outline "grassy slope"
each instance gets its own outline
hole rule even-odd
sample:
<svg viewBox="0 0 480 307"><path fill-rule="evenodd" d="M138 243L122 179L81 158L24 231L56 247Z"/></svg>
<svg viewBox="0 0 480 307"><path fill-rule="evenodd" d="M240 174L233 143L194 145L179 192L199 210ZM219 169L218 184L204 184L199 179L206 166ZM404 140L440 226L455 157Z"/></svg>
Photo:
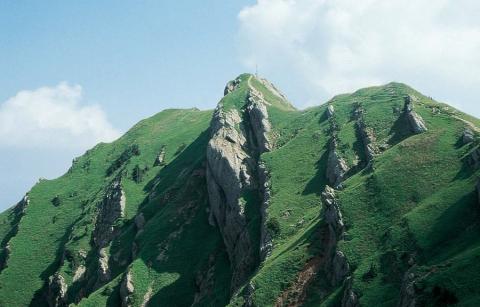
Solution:
<svg viewBox="0 0 480 307"><path fill-rule="evenodd" d="M361 296L362 306L381 304L392 307L398 302L400 282L407 267L404 259L405 255L415 254L420 271L436 270L436 274L429 274L425 279L424 297L431 300L432 286L437 285L448 288L457 295L461 302L477 302L479 294L474 286L476 275L468 274L468 266L475 262L478 232L476 197L474 193L475 175L465 168L462 158L469 148L457 146L465 124L451 116L455 115L478 124L478 121L451 108L443 109L444 105L437 103L402 84L392 83L385 86L364 89L350 95L341 95L332 99L340 129L339 136L340 150L351 167L364 158L362 146L356 134L354 121L352 115L357 102L365 109L365 124L374 130L378 144L387 144L391 147L376 158L373 172L360 172L348 180L339 195L348 229L347 240L340 243L340 249L345 252L354 270L355 288ZM324 177L327 157L328 125L324 115L325 105L302 112L283 113L280 121L271 120L285 138L278 141L279 148L262 156L271 173L272 195L269 216L279 221L281 231L275 238L275 250L253 278L256 290L253 301L260 306L272 305L281 292L291 284L306 262L319 252L315 229L319 226L320 200L319 194L326 184ZM429 132L414 137L408 130L407 123L398 116L403 107L403 96L408 93L420 98L416 110L426 120ZM320 279L311 286L307 306L338 304L339 290L334 292L324 301L316 294L323 283ZM363 281L362 277L373 265L377 273L376 278ZM231 305L241 304L243 298L237 297ZM459 257L457 266L451 257ZM442 110L438 115L436 109Z"/></svg>
<svg viewBox="0 0 480 307"><path fill-rule="evenodd" d="M207 224L208 198L202 173L210 112L168 110L141 122L115 143L98 145L76 162L69 173L57 180L40 182L30 193L31 203L15 237L11 241L12 254L7 267L0 275L0 304L12 306L27 305L49 276L59 268L59 260L65 246L70 251L89 250L92 222L105 187L120 171L124 174L122 182L127 198L126 218L118 224L123 233L111 244L110 252L128 260L133 240L139 247L138 257L131 262L113 265L114 280L80 302L82 306L118 305L118 286L126 269L131 268L135 287L134 303L138 307L149 295L154 306L174 299L179 307L191 305L195 291L194 281L197 272L205 270L209 257L214 256L216 281L211 294L203 300L204 304L223 306L229 299L229 264L218 232ZM377 144L388 144L388 148L376 157L372 172L360 171L349 178L339 196L348 234L338 247L346 254L354 272L354 286L364 306L378 305L393 306L397 304L401 279L407 267L407 257L414 255L417 263L416 270L422 279L423 298L432 302L439 299L432 294L435 286L445 288L454 293L464 307L479 305L478 279L480 251L478 213L474 191L476 174L464 166L462 158L471 148L457 143L464 126L454 115L479 125L479 121L436 102L399 83L392 83L385 86L368 88L332 99L340 129L338 134L340 151L351 168L365 157L358 138L352 113L357 102L365 109L365 122L377 135ZM268 108L276 149L261 156L271 175L272 200L268 210L270 221L275 221L279 227L274 236L275 247L272 254L252 277L255 287L254 302L259 306L273 305L277 298L294 280L307 261L319 252L318 227L320 223L320 193L324 189L329 135L324 106L299 111L272 94L257 80L252 78L251 83L271 104ZM416 110L426 121L429 132L413 137L399 115L406 92L417 96ZM342 289L332 289L324 300L317 293L324 287L320 278L311 285L306 306L337 305ZM138 145L141 152L109 178L105 171L123 151L134 143ZM241 75L240 89L223 98L224 107L242 109L250 75ZM147 219L144 231L136 236L132 218L141 210ZM153 167L153 162L162 146L166 146L166 167ZM135 165L147 169L142 182L135 183L130 176ZM0 230L6 234L11 218L8 211L0 215ZM60 269L71 283L74 265L67 260ZM63 203L55 208L50 202L57 194ZM375 273L373 279L364 276L373 266ZM167 250L165 259L157 260L160 250ZM231 305L241 305L241 295L231 301Z"/></svg>
<svg viewBox="0 0 480 307"><path fill-rule="evenodd" d="M126 215L120 226L124 229L122 238L128 237L133 224L131 220L141 205L147 219L155 219L159 222L148 223L143 234L139 239L142 259L150 262L148 252L144 253L142 247L143 237L152 246L162 239L162 234L156 231L163 231L163 237L167 236L174 227L169 219L176 214L178 203L183 204L182 197L178 197L173 201L160 201L162 195L169 187L171 195L175 198L177 194L174 186L181 186L191 178L191 172L202 165L208 134L206 133L211 115L211 111L185 110L166 110L136 125L125 136L110 144L100 144L77 160L68 173L56 180L43 180L30 191L29 196L31 201L26 214L21 221L18 233L10 242L12 252L7 267L0 275L0 305L17 306L27 306L36 294L42 288L45 280L57 270L65 247L75 255L80 249L90 253L90 238L97 206L102 197L104 189L118 173L122 172L122 184L127 198ZM192 222L198 232L189 235L197 247L203 237L207 246L201 248L205 250L218 249L219 236L207 226L205 212L207 205L203 185L205 180L200 177L194 187L202 192L188 197L196 212ZM106 170L117 157L132 144L137 144L142 154L133 157L110 177L106 176ZM149 167L141 183L134 182L131 177L132 171L136 164ZM166 146L166 167L153 167L153 162L162 146ZM68 282L72 281L72 264L67 260L61 269ZM159 185L155 188L157 195L149 202L143 200L153 191L153 182ZM176 266L188 270L189 266L183 266L185 259L177 258ZM56 207L50 202L58 194L62 205ZM2 214L5 224L8 220L8 211ZM191 193L193 189L191 184L189 190L182 189L184 194ZM153 247L144 249L158 254ZM122 253L130 253L129 244ZM165 229L155 229L149 225L156 225ZM114 241L111 250L117 252ZM165 206L164 210L159 210L158 206ZM189 300L194 296L190 293ZM219 262L223 261L219 255Z"/></svg>

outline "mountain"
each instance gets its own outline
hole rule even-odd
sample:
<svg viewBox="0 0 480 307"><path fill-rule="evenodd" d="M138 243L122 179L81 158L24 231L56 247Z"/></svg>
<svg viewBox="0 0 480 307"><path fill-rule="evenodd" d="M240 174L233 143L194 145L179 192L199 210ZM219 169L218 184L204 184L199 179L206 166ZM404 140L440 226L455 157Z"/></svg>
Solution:
<svg viewBox="0 0 480 307"><path fill-rule="evenodd" d="M318 306L480 306L480 214L477 178L480 159L478 132L479 120L432 99L401 83L367 88L334 97L324 105L298 111L273 84L256 76L244 74L226 84L223 97L214 111L186 110L166 110L140 122L118 140L109 144L99 144L74 161L66 174L56 180L40 180L18 204L0 215L0 306Z"/></svg>

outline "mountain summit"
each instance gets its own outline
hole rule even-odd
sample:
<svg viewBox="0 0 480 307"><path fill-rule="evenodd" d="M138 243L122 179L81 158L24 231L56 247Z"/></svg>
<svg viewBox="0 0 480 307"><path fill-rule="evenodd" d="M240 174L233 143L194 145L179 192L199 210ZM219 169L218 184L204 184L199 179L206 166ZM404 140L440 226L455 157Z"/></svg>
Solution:
<svg viewBox="0 0 480 307"><path fill-rule="evenodd" d="M480 121L432 99L401 83L367 88L334 97L324 105L298 111L271 82L249 74L244 74L227 83L223 97L215 110L166 110L140 122L115 142L96 146L74 161L67 173L56 180L40 180L18 204L0 215L0 306L249 306L480 306L480 214L477 178L480 161L478 130Z"/></svg>

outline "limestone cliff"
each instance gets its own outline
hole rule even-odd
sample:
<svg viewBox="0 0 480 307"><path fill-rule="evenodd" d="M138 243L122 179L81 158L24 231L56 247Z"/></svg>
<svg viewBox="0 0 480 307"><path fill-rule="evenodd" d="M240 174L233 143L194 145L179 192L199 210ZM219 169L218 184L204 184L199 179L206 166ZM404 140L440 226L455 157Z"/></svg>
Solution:
<svg viewBox="0 0 480 307"><path fill-rule="evenodd" d="M249 80L249 89L246 98L244 111L234 108L226 109L221 102L214 112L210 127L211 136L207 149L207 182L210 204L210 223L217 225L221 233L228 252L233 272L232 283L232 289L238 288L258 264L259 247L264 255L268 252L269 240L267 235L263 229L259 246L254 246L253 242L260 238L252 238L248 230L248 224L246 216L246 206L251 205L262 211L262 224L266 224L266 206L268 206L268 199L259 200L263 204L248 204L254 199L268 198L268 192L266 184L267 177L264 170L259 167L259 154L270 150L272 145L268 136L271 129L266 105L261 94L252 87Z"/></svg>

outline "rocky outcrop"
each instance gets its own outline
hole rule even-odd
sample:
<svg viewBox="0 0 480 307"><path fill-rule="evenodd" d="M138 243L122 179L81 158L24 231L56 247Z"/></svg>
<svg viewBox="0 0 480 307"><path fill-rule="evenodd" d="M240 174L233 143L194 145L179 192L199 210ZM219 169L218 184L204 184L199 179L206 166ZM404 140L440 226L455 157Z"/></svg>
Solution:
<svg viewBox="0 0 480 307"><path fill-rule="evenodd" d="M260 162L258 169L258 173L259 181L261 184L260 189L263 195L263 198L260 209L261 219L261 226L260 249L260 256L262 262L270 255L273 248L273 241L272 236L267 227L268 215L267 211L270 203L271 194L269 180L269 176L264 164Z"/></svg>
<svg viewBox="0 0 480 307"><path fill-rule="evenodd" d="M323 212L323 217L328 226L331 233L331 240L334 244L343 237L344 229L344 224L342 214L339 207L336 197L335 190L327 185L324 191L321 196L322 200Z"/></svg>
<svg viewBox="0 0 480 307"><path fill-rule="evenodd" d="M107 246L115 235L115 224L118 219L124 216L126 197L125 199L125 194L121 186L121 180L116 178L110 186L109 186L103 199L100 204L100 208L95 227L94 234L94 243L100 248Z"/></svg>
<svg viewBox="0 0 480 307"><path fill-rule="evenodd" d="M362 118L358 120L356 124L359 135L360 135L363 146L367 164L371 164L373 161L378 150L376 144L375 145L376 139L375 135L372 129L367 127L363 119L364 118Z"/></svg>
<svg viewBox="0 0 480 307"><path fill-rule="evenodd" d="M332 285L341 285L344 281L346 277L350 274L350 267L345 256L342 251L336 250L335 254L331 263L331 268L328 272L330 276L330 280Z"/></svg>
<svg viewBox="0 0 480 307"><path fill-rule="evenodd" d="M329 183L336 188L340 186L344 179L346 174L349 170L348 166L346 162L339 154L337 150L337 141L335 137L333 137L329 147L330 147L328 157L326 173L326 177Z"/></svg>
<svg viewBox="0 0 480 307"><path fill-rule="evenodd" d="M247 227L247 222L245 214L246 196L255 194L265 198L269 195L265 186L266 176L259 166L259 158L260 154L271 149L271 143L269 139L270 126L267 110L262 95L252 87L248 93L243 115L236 109L224 110L223 105L219 104L214 113L211 123L211 138L207 147L207 183L210 205L210 224L216 224L219 228L228 252L233 273L232 280L232 289L237 289L247 278L257 265L256 260L258 246L253 246ZM263 210L262 224L266 219L266 207L268 203L268 199L257 205ZM266 234L260 243L266 251L268 246Z"/></svg>
<svg viewBox="0 0 480 307"><path fill-rule="evenodd" d="M255 91L250 91L248 97L248 101L247 110L252 131L255 135L256 144L260 153L272 150L268 134L271 132L271 126L268 117L267 109L265 103L262 102L263 98L257 94L255 94Z"/></svg>
<svg viewBox="0 0 480 307"><path fill-rule="evenodd" d="M463 145L465 145L473 142L475 138L474 132L471 129L467 128L466 127L462 134L462 137L461 137Z"/></svg>
<svg viewBox="0 0 480 307"><path fill-rule="evenodd" d="M122 307L128 307L133 306L133 300L132 296L134 292L134 286L133 282L132 273L130 269L129 269L127 273L124 276L120 285L120 289L119 291L122 304Z"/></svg>
<svg viewBox="0 0 480 307"><path fill-rule="evenodd" d="M356 119L356 124L357 134L359 135L364 148L365 157L366 157L367 166L372 164L374 158L378 151L378 148L376 144L376 137L373 130L366 125L364 118L364 111L361 105L357 105L354 111L354 116Z"/></svg>
<svg viewBox="0 0 480 307"><path fill-rule="evenodd" d="M221 233L228 252L233 272L232 281L232 289L236 288L244 281L255 266L254 248L248 233L244 204L241 200L242 193L246 190L251 188L251 178L253 162L246 150L247 146L247 140L241 128L242 121L239 112L235 109L224 111L220 104L215 111L211 124L211 137L207 149L207 183L210 205L210 223L217 225Z"/></svg>
<svg viewBox="0 0 480 307"><path fill-rule="evenodd" d="M326 277L331 286L336 287L344 283L344 295L342 301L342 306L358 306L357 296L352 289L352 283L350 268L346 257L343 252L339 251L337 248L338 241L343 239L345 231L345 227L341 211L336 197L335 190L328 186L327 186L322 194L323 216L328 228L326 246L323 247L326 255L325 266Z"/></svg>
<svg viewBox="0 0 480 307"><path fill-rule="evenodd" d="M327 111L326 109L327 118L329 118L329 119L333 117L335 113L335 110L333 105L332 104L328 104Z"/></svg>
<svg viewBox="0 0 480 307"><path fill-rule="evenodd" d="M155 166L161 166L165 164L165 157L166 153L165 146L162 146L162 147L155 160L154 165Z"/></svg>
<svg viewBox="0 0 480 307"><path fill-rule="evenodd" d="M415 274L411 272L407 271L403 279L400 294L400 299L398 305L398 307L415 307L416 305L415 279Z"/></svg>
<svg viewBox="0 0 480 307"><path fill-rule="evenodd" d="M83 279L86 271L86 267L83 265L79 265L76 269L73 278L73 282L75 282Z"/></svg>
<svg viewBox="0 0 480 307"><path fill-rule="evenodd" d="M414 111L413 101L412 96L408 95L404 97L405 104L404 107L404 112L407 117L408 120L412 131L417 134L425 132L428 130L422 117L419 115Z"/></svg>
<svg viewBox="0 0 480 307"><path fill-rule="evenodd" d="M479 168L480 166L480 147L477 147L471 151L466 158L466 161L471 168L475 170Z"/></svg>
<svg viewBox="0 0 480 307"><path fill-rule="evenodd" d="M68 288L64 278L61 274L55 273L54 275L49 277L48 282L48 287L47 302L49 306L54 307L63 306L67 306L67 292Z"/></svg>
<svg viewBox="0 0 480 307"><path fill-rule="evenodd" d="M237 88L241 81L238 77L237 79L230 81L226 84L224 91L224 96L225 96L232 92Z"/></svg>
<svg viewBox="0 0 480 307"><path fill-rule="evenodd" d="M341 304L341 307L358 307L360 306L357 295L356 294L353 290L353 281L352 277L348 277L345 281L344 286L344 291Z"/></svg>
<svg viewBox="0 0 480 307"><path fill-rule="evenodd" d="M255 286L253 282L250 282L246 285L243 296L244 300L244 304L243 307L250 307L254 306L253 298L255 291Z"/></svg>
<svg viewBox="0 0 480 307"><path fill-rule="evenodd" d="M109 260L109 256L105 248L99 249L98 260L97 279L97 283L95 288L97 288L101 285L109 281L111 277L110 275Z"/></svg>

